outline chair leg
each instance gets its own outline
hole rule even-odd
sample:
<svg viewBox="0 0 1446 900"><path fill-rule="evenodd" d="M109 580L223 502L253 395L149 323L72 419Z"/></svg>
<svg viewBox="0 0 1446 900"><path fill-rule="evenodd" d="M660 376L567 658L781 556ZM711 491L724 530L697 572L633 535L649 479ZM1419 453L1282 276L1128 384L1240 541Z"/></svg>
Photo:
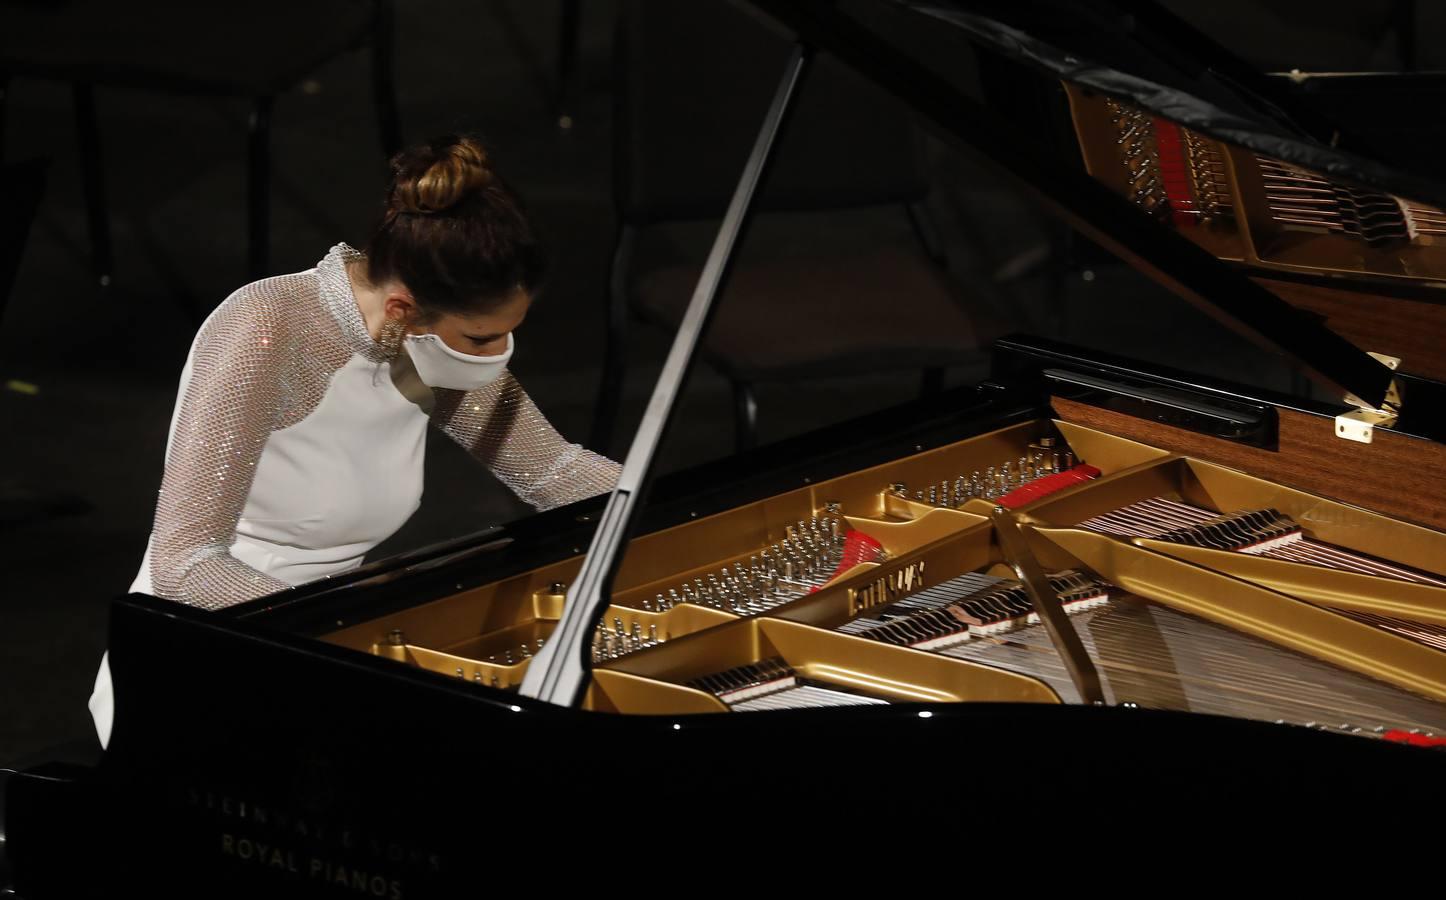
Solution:
<svg viewBox="0 0 1446 900"><path fill-rule="evenodd" d="M735 426L736 448L739 453L756 447L757 433L757 415L758 409L756 395L752 385L741 381L733 381L735 408Z"/></svg>
<svg viewBox="0 0 1446 900"><path fill-rule="evenodd" d="M627 286L628 271L637 237L636 229L625 224L620 230L610 267L608 282L608 312L605 351L589 445L598 452L606 454L611 451L617 417L620 409L626 366L625 353L628 321Z"/></svg>
<svg viewBox="0 0 1446 900"><path fill-rule="evenodd" d="M83 188L86 205L94 275L102 287L110 286L113 267L113 256L98 125L92 84L77 82L72 88Z"/></svg>
<svg viewBox="0 0 1446 900"><path fill-rule="evenodd" d="M248 220L248 259L249 277L254 280L264 277L269 269L270 171L270 141L273 98L269 96L256 97L249 125Z"/></svg>
<svg viewBox="0 0 1446 900"><path fill-rule="evenodd" d="M389 158L398 152L402 145L402 133L399 110L396 99L394 75L394 12L392 0L373 0L372 71L374 100L378 118L379 136L384 154Z"/></svg>
<svg viewBox="0 0 1446 900"><path fill-rule="evenodd" d="M946 369L942 367L931 367L923 370L920 386L920 399L926 399L940 394L944 389Z"/></svg>
<svg viewBox="0 0 1446 900"><path fill-rule="evenodd" d="M581 19L581 0L562 0L560 7L556 80L557 88L557 125L564 130L571 129L577 106L579 91L577 60Z"/></svg>

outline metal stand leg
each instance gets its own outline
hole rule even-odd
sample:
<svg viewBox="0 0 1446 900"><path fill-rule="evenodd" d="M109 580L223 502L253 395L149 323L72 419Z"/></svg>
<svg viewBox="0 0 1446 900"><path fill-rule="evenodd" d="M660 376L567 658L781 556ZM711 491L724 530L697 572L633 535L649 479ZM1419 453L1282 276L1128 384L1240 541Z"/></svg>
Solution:
<svg viewBox="0 0 1446 900"><path fill-rule="evenodd" d="M402 148L402 133L399 111L396 99L394 76L394 12L391 0L374 0L374 10L372 44L373 57L372 64L373 90L378 119L379 136L384 154L390 158Z"/></svg>
<svg viewBox="0 0 1446 900"><path fill-rule="evenodd" d="M605 357L600 379L589 445L598 452L605 454L610 453L622 396L626 365L625 353L628 321L628 311L626 291L627 274L636 240L636 229L625 225L621 229L611 264L608 281L609 300Z"/></svg>
<svg viewBox="0 0 1446 900"><path fill-rule="evenodd" d="M740 452L751 449L756 445L757 433L757 401L753 386L744 382L734 381L736 450Z"/></svg>
<svg viewBox="0 0 1446 900"><path fill-rule="evenodd" d="M265 276L269 267L269 226L270 204L269 189L271 116L273 97L256 97L249 125L248 220L248 260L249 276L254 280Z"/></svg>
<svg viewBox="0 0 1446 900"><path fill-rule="evenodd" d="M91 242L93 271L100 285L106 287L110 286L113 267L113 257L98 127L92 84L77 83L72 86L73 99L89 233Z"/></svg>
<svg viewBox="0 0 1446 900"><path fill-rule="evenodd" d="M571 129L577 105L579 91L577 58L581 20L581 0L562 0L559 20L557 74L557 121L560 129Z"/></svg>

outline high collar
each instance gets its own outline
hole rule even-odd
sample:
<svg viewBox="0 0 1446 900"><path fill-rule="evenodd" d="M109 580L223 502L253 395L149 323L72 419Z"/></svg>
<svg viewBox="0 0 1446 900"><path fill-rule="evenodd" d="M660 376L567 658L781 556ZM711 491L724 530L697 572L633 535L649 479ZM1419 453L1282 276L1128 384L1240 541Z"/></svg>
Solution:
<svg viewBox="0 0 1446 900"><path fill-rule="evenodd" d="M363 259L365 255L343 242L334 246L316 266L322 303L338 324L346 342L353 351L374 362L387 362L387 357L383 349L370 334L356 299L346 267L349 262Z"/></svg>

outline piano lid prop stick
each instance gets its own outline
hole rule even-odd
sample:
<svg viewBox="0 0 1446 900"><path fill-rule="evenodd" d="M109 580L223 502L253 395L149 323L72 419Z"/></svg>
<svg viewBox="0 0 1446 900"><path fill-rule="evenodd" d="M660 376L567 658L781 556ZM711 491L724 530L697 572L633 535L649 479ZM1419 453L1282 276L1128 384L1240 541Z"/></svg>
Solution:
<svg viewBox="0 0 1446 900"><path fill-rule="evenodd" d="M519 691L522 695L570 707L579 704L589 680L591 647L589 643L595 624L609 603L611 585L634 524L657 449L672 418L684 382L700 342L716 297L720 294L753 204L754 195L775 153L777 141L813 53L800 42L794 46L677 332L623 466L619 481L601 517L579 574L568 590L562 615L551 639L531 663Z"/></svg>
<svg viewBox="0 0 1446 900"><path fill-rule="evenodd" d="M1073 625L1069 620L1046 574L1028 546L1026 535L1016 518L1004 506L995 506L992 518L1000 547L1007 562L1024 585L1037 612L1058 652L1079 695L1085 704L1103 705L1104 697L1099 674Z"/></svg>

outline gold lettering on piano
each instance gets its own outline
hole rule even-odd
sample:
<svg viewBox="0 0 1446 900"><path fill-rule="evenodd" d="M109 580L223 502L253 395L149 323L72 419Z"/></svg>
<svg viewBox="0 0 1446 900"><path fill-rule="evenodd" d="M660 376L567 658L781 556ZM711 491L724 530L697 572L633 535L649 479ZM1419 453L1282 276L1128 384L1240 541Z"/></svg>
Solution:
<svg viewBox="0 0 1446 900"><path fill-rule="evenodd" d="M851 614L880 605L886 604L923 588L925 563L922 559L883 575L864 587L849 590L848 597Z"/></svg>

